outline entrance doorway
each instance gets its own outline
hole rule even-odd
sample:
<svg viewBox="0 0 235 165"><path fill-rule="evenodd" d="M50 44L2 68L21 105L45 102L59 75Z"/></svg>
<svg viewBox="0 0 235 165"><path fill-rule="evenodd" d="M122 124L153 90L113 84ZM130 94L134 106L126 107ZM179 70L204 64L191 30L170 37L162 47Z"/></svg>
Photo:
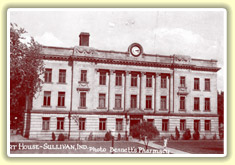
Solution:
<svg viewBox="0 0 235 165"><path fill-rule="evenodd" d="M134 115L132 116L131 114L130 119L130 135L134 138L140 138L135 136L137 135L134 133L138 130L137 125L142 122L143 118L143 116L141 115Z"/></svg>

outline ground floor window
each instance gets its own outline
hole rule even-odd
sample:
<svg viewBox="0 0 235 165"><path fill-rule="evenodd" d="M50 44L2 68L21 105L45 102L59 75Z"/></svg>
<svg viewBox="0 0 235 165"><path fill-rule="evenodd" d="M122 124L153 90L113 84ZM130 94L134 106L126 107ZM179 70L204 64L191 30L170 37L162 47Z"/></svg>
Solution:
<svg viewBox="0 0 235 165"><path fill-rule="evenodd" d="M211 129L211 121L209 120L205 120L205 131L210 131Z"/></svg>
<svg viewBox="0 0 235 165"><path fill-rule="evenodd" d="M57 120L57 130L63 130L64 128L64 118L58 117Z"/></svg>
<svg viewBox="0 0 235 165"><path fill-rule="evenodd" d="M106 119L105 118L101 118L100 120L99 118L99 130L106 130Z"/></svg>
<svg viewBox="0 0 235 165"><path fill-rule="evenodd" d="M200 129L200 120L194 120L194 131L199 131Z"/></svg>
<svg viewBox="0 0 235 165"><path fill-rule="evenodd" d="M180 122L180 131L185 131L186 127L186 120L185 119L181 119Z"/></svg>
<svg viewBox="0 0 235 165"><path fill-rule="evenodd" d="M169 126L169 120L167 119L162 119L162 131L168 131L168 126L169 128L168 124Z"/></svg>
<svg viewBox="0 0 235 165"><path fill-rule="evenodd" d="M85 123L86 119L84 118L79 118L79 130L85 130Z"/></svg>
<svg viewBox="0 0 235 165"><path fill-rule="evenodd" d="M116 129L117 131L121 131L123 128L122 127L123 119L116 119Z"/></svg>
<svg viewBox="0 0 235 165"><path fill-rule="evenodd" d="M50 121L50 117L43 117L42 120L42 130L49 130Z"/></svg>

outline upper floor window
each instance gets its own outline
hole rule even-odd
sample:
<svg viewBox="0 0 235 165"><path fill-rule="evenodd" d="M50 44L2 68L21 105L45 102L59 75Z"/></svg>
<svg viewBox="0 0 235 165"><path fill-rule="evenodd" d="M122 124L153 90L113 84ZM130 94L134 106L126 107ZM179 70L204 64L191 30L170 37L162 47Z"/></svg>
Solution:
<svg viewBox="0 0 235 165"><path fill-rule="evenodd" d="M162 119L162 131L168 131L169 120L167 119Z"/></svg>
<svg viewBox="0 0 235 165"><path fill-rule="evenodd" d="M185 77L183 76L181 76L180 79L180 87L186 87Z"/></svg>
<svg viewBox="0 0 235 165"><path fill-rule="evenodd" d="M105 108L105 94L99 94L99 108Z"/></svg>
<svg viewBox="0 0 235 165"><path fill-rule="evenodd" d="M44 79L46 80L43 80L47 83L51 83L52 81L52 69L46 68L45 71Z"/></svg>
<svg viewBox="0 0 235 165"><path fill-rule="evenodd" d="M146 87L152 87L152 75L146 75Z"/></svg>
<svg viewBox="0 0 235 165"><path fill-rule="evenodd" d="M211 121L209 120L205 120L205 131L210 131L211 129Z"/></svg>
<svg viewBox="0 0 235 165"><path fill-rule="evenodd" d="M122 127L123 119L116 119L116 129L117 131L121 131L122 129Z"/></svg>
<svg viewBox="0 0 235 165"><path fill-rule="evenodd" d="M115 108L121 108L121 94L116 94L115 97Z"/></svg>
<svg viewBox="0 0 235 165"><path fill-rule="evenodd" d="M131 74L131 86L136 87L137 85L137 74Z"/></svg>
<svg viewBox="0 0 235 165"><path fill-rule="evenodd" d="M44 91L44 97L43 102L43 106L50 106L51 104L51 91Z"/></svg>
<svg viewBox="0 0 235 165"><path fill-rule="evenodd" d="M167 109L166 106L166 96L161 96L161 102L160 106L162 110L166 110Z"/></svg>
<svg viewBox="0 0 235 165"><path fill-rule="evenodd" d="M79 118L79 130L85 130L85 124L86 118Z"/></svg>
<svg viewBox="0 0 235 165"><path fill-rule="evenodd" d="M116 73L116 86L122 86L122 73Z"/></svg>
<svg viewBox="0 0 235 165"><path fill-rule="evenodd" d="M200 131L200 120L194 120L194 131Z"/></svg>
<svg viewBox="0 0 235 165"><path fill-rule="evenodd" d="M205 98L205 111L210 111L210 98Z"/></svg>
<svg viewBox="0 0 235 165"><path fill-rule="evenodd" d="M180 97L180 110L185 110L185 97Z"/></svg>
<svg viewBox="0 0 235 165"><path fill-rule="evenodd" d="M205 91L210 91L210 79L205 79Z"/></svg>
<svg viewBox="0 0 235 165"><path fill-rule="evenodd" d="M106 130L106 118L102 118L100 119L99 120L99 130Z"/></svg>
<svg viewBox="0 0 235 165"><path fill-rule="evenodd" d="M57 120L57 130L63 130L64 128L64 118L58 117Z"/></svg>
<svg viewBox="0 0 235 165"><path fill-rule="evenodd" d="M106 72L100 72L100 76L99 83L101 85L106 85Z"/></svg>
<svg viewBox="0 0 235 165"><path fill-rule="evenodd" d="M137 95L131 95L131 108L137 108Z"/></svg>
<svg viewBox="0 0 235 165"><path fill-rule="evenodd" d="M146 109L152 109L152 97L153 96L150 95L146 96Z"/></svg>
<svg viewBox="0 0 235 165"><path fill-rule="evenodd" d="M200 79L198 78L194 78L194 90L200 90Z"/></svg>
<svg viewBox="0 0 235 165"><path fill-rule="evenodd" d="M86 92L81 92L80 95L80 107L86 107Z"/></svg>
<svg viewBox="0 0 235 165"><path fill-rule="evenodd" d="M185 119L181 119L180 122L180 131L185 131L186 127L186 120Z"/></svg>
<svg viewBox="0 0 235 165"><path fill-rule="evenodd" d="M194 110L200 110L200 98L199 97L195 97L194 100Z"/></svg>
<svg viewBox="0 0 235 165"><path fill-rule="evenodd" d="M65 92L58 92L58 106L65 106Z"/></svg>
<svg viewBox="0 0 235 165"><path fill-rule="evenodd" d="M161 88L167 88L167 77L165 76L161 76Z"/></svg>
<svg viewBox="0 0 235 165"><path fill-rule="evenodd" d="M81 70L81 81L83 82L87 82L87 70Z"/></svg>
<svg viewBox="0 0 235 165"><path fill-rule="evenodd" d="M42 120L42 130L49 130L50 129L49 125L50 127L50 117L43 117Z"/></svg>
<svg viewBox="0 0 235 165"><path fill-rule="evenodd" d="M65 83L66 81L66 70L64 69L60 69L59 72L59 83Z"/></svg>

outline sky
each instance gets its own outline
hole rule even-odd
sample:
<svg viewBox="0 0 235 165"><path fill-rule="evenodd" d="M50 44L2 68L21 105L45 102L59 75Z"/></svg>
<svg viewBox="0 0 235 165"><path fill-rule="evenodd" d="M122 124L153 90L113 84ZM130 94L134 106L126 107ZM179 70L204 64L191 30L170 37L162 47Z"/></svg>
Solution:
<svg viewBox="0 0 235 165"><path fill-rule="evenodd" d="M141 44L145 53L149 54L172 55L174 54L191 56L192 58L213 59L218 60L218 67L222 67L218 74L217 82L219 91L224 90L225 84L224 78L226 77L224 73L226 67L224 63L226 59L226 47L225 43L226 39L226 28L225 23L226 19L224 10L200 9L201 10L189 9L68 9L64 10L58 9L48 9L44 10L38 9L31 9L27 10L10 11L10 22L17 24L28 32L25 36L27 41L31 36L42 45L51 46L70 47L79 46L79 35L82 31L90 33L90 46L102 50L110 50L126 52L131 44L135 42Z"/></svg>

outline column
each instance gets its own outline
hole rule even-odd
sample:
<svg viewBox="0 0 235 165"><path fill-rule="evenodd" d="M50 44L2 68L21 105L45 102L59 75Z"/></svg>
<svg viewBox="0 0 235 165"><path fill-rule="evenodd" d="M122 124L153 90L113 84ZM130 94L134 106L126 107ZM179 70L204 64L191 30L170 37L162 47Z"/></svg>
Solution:
<svg viewBox="0 0 235 165"><path fill-rule="evenodd" d="M130 71L126 71L125 75L126 79L125 94L125 102L126 106L125 104L125 110L128 110L130 107L130 91L129 93L130 85Z"/></svg>

